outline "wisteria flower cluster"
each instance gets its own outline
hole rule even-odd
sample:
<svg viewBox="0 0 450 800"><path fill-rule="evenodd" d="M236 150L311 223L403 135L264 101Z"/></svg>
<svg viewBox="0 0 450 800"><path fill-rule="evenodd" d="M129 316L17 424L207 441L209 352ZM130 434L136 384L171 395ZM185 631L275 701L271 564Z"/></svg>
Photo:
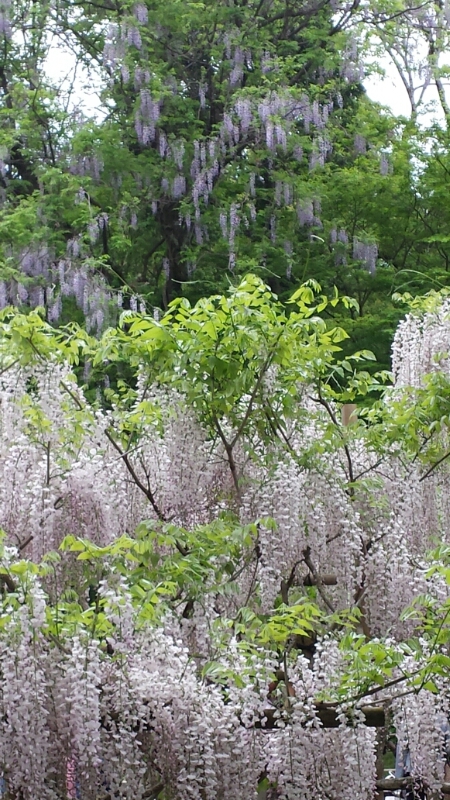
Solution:
<svg viewBox="0 0 450 800"><path fill-rule="evenodd" d="M422 669L406 640L415 634L415 617L401 614L419 595L444 604L449 593L440 573L427 574L426 554L436 539L449 542L448 473L445 462L425 479L421 459L399 458L396 451L380 454L359 426L340 426L337 406L325 398L311 371L302 384L288 384L293 364L269 364L266 351L270 325L262 337L264 380L215 417L214 395L206 415L200 411L207 386L191 402L183 374L173 374L172 387L152 377L148 330L163 332L166 324L128 313L129 341L123 330L118 336L131 347L134 324L148 336L135 341L138 365L131 403L122 405L114 392L109 406L91 405L67 362L32 349L20 364L9 344L3 351L4 368L0 376L0 525L6 532L1 558L0 770L9 793L27 798L96 798L102 793L119 797L227 798L238 784L241 797L256 798L259 783L287 800L318 795L365 800L375 786L379 743L375 730L367 725L367 704L375 701L394 721L398 744L414 776L433 791L443 782L447 707L444 680L413 695L404 690L404 675ZM405 319L396 338L394 398L408 382L420 386L429 370L446 369L446 359L436 359L448 345L446 303L427 314ZM356 678L364 651L370 658L369 701ZM436 654L436 644L425 639L418 646L424 661ZM345 634L348 608L354 609L352 634ZM247 335L254 323L246 304ZM296 385L295 412L288 409ZM265 289L258 284L257 310ZM428 362L414 354L429 352Z"/></svg>

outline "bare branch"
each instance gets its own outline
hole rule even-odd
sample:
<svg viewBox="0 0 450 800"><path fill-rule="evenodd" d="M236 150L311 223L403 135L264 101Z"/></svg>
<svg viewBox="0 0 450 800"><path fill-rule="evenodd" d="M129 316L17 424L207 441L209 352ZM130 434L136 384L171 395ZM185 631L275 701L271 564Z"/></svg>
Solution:
<svg viewBox="0 0 450 800"><path fill-rule="evenodd" d="M320 386L318 386L318 398L310 397L313 401L323 406L327 412L331 420L335 426L343 442L343 448L346 456L348 467L348 476L350 484L353 484L355 480L354 475L352 459L349 448L345 440L344 435L342 432L342 427L339 423L335 414L330 404L323 396L321 392ZM350 497L352 497L354 493L354 488L350 485L349 490Z"/></svg>
<svg viewBox="0 0 450 800"><path fill-rule="evenodd" d="M311 557L311 550L309 546L303 551L303 559L306 565L310 571L315 581L315 584L319 593L329 610L334 613L336 609L329 599L326 593L325 594L323 583L320 576L317 572L312 562Z"/></svg>
<svg viewBox="0 0 450 800"><path fill-rule="evenodd" d="M431 465L431 466L425 473L425 474L420 477L419 482L421 482L431 475L438 466L443 463L446 459L450 457L450 451L447 451L444 455Z"/></svg>
<svg viewBox="0 0 450 800"><path fill-rule="evenodd" d="M134 482L147 498L151 504L157 516L161 521L165 521L165 516L159 507L156 501L150 486L146 487L141 481L129 459L127 452L123 451L119 444L114 438L109 430L105 428L105 434L112 445L120 455L123 460L126 467Z"/></svg>

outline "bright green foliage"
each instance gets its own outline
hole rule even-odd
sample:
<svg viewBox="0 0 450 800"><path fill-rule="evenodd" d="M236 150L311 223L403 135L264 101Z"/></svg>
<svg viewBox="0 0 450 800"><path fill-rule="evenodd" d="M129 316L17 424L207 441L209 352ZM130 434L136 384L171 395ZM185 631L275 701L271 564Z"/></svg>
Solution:
<svg viewBox="0 0 450 800"><path fill-rule="evenodd" d="M216 296L200 301L192 308L186 299L174 300L161 321L127 312L123 313L121 329L106 331L95 350L94 368L108 360L123 370L124 364L144 373L147 384L176 389L183 395L210 435L219 438L224 445L236 490L239 494L240 479L235 461L236 447L243 446L256 461L261 443L269 444L274 438L297 459L286 433L286 422L291 418L307 420L310 415L303 403L308 390L316 397L317 409L325 408L330 412L330 402L358 402L369 393L381 391L386 374L370 375L363 367L374 358L370 351L363 351L341 359L341 343L348 337L343 328L328 325L319 314L328 309L356 307L355 301L337 294L330 300L320 293L320 288L314 281L304 285L291 296L286 309L259 278L249 275L226 296ZM142 425L159 420L158 404L145 398L133 403L134 393L122 380L117 393L109 393L109 400L115 405L131 404L126 420L121 422L125 442L132 431L134 436ZM300 458L307 460L327 448L340 450L346 435L331 411L328 423L323 426L323 437L310 445Z"/></svg>
<svg viewBox="0 0 450 800"><path fill-rule="evenodd" d="M38 579L48 586L46 620L41 633L63 650L74 635L102 641L120 634L120 613L126 609L127 600L125 594L116 601L118 618L114 623L111 618L110 601L99 596L96 588L102 580L122 580L122 591L129 593L134 607L133 621L136 635L148 625L162 624L167 613L189 618L195 603L205 603L209 592L215 597L236 595L237 604L234 618L218 618L214 633L216 648L226 648L230 635L239 637L243 653L256 652L262 648L283 650L292 635L308 635L326 623L326 618L315 603L305 596L292 606L280 605L268 614L259 612L253 596L247 596L247 605L238 604L239 592L236 580L253 558L260 523L271 526L270 519L241 527L231 518L223 518L190 531L168 524L160 525L154 521L143 522L137 529L135 537L123 536L109 545L100 547L88 541L69 536L61 543L60 551L47 554L40 566L24 559L5 566L4 533L0 544L0 581L4 575L9 592L2 594L0 628L10 625L15 613L23 603L27 604L30 588ZM67 576L62 594L53 594L53 579L58 582L65 554L73 554L80 567ZM205 667L204 674L213 677L214 667L213 662ZM230 677L239 681L239 677L226 673ZM87 595L90 599L89 605L84 601Z"/></svg>

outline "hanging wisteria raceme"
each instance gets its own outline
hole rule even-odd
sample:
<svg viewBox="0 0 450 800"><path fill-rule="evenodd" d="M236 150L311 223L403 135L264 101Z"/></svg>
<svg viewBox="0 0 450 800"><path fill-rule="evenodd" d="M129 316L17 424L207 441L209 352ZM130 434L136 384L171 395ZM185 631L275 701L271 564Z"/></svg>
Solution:
<svg viewBox="0 0 450 800"><path fill-rule="evenodd" d="M364 267L372 274L374 274L376 270L376 265L378 254L378 245L360 241L355 238L353 244L353 258L358 261L361 261Z"/></svg>
<svg viewBox="0 0 450 800"><path fill-rule="evenodd" d="M56 324L61 320L64 298L73 298L85 317L87 330L99 332L108 324L116 322L114 295L104 277L91 267L79 239L75 238L67 242L67 257L57 261L46 247L28 250L22 254L20 266L25 282L20 280L0 281L0 309L12 306L46 307L49 322ZM101 215L89 225L88 231L91 241L95 242L107 223L106 215Z"/></svg>
<svg viewBox="0 0 450 800"><path fill-rule="evenodd" d="M430 373L441 372L448 374L448 346L450 326L450 304L448 300L441 302L437 297L434 309L423 315L410 312L400 324L393 341L393 370L397 386L409 386L420 387L423 383L424 377Z"/></svg>
<svg viewBox="0 0 450 800"><path fill-rule="evenodd" d="M434 694L428 691L423 693L418 697L412 697L407 700L402 698L393 701L393 712L397 733L397 750L399 763L405 772L414 775L418 791L424 784L433 792L439 792L442 785L442 777L447 754L449 729L448 716L448 702L444 692Z"/></svg>
<svg viewBox="0 0 450 800"><path fill-rule="evenodd" d="M106 421L100 416L93 415L85 419L83 445L80 450L75 432L78 426L73 397L81 405L84 401L82 392L74 387L69 372L55 364L28 374L25 369L19 374L8 371L2 376L1 391L3 410L1 421L4 450L1 459L6 489L1 500L1 526L12 533L11 540L18 546L27 541L27 553L38 561L46 552L57 547L65 534L74 534L93 539L100 544L120 534L127 526L125 509L127 501L119 466L115 457L109 452L110 467L107 472L111 487L106 494L101 476L106 477L103 460L107 457L102 439ZM33 404L39 403L39 415L33 419ZM22 483L24 491L21 497L18 488ZM8 449L12 460L8 465ZM66 444L61 450L61 442L65 439Z"/></svg>
<svg viewBox="0 0 450 800"><path fill-rule="evenodd" d="M12 32L11 15L12 10L10 1L6 0L2 4L0 11L0 35L4 40L8 40L11 36Z"/></svg>

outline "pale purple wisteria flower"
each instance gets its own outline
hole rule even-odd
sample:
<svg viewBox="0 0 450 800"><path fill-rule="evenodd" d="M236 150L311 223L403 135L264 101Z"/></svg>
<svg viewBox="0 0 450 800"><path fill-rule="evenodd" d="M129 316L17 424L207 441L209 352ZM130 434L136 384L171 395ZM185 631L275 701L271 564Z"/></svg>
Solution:
<svg viewBox="0 0 450 800"><path fill-rule="evenodd" d="M361 261L367 270L372 274L374 274L376 270L376 263L378 256L378 246L374 243L367 243L355 238L353 242L353 258L356 260Z"/></svg>
<svg viewBox="0 0 450 800"><path fill-rule="evenodd" d="M360 134L356 134L354 140L354 147L355 153L360 154L365 154L367 149L366 138Z"/></svg>
<svg viewBox="0 0 450 800"><path fill-rule="evenodd" d="M380 157L380 174L384 176L385 176L389 173L390 169L390 163L388 157L385 153L382 153Z"/></svg>
<svg viewBox="0 0 450 800"><path fill-rule="evenodd" d="M148 13L146 5L143 3L137 3L134 7L133 11L134 15L139 23L143 25L147 24L148 20Z"/></svg>

